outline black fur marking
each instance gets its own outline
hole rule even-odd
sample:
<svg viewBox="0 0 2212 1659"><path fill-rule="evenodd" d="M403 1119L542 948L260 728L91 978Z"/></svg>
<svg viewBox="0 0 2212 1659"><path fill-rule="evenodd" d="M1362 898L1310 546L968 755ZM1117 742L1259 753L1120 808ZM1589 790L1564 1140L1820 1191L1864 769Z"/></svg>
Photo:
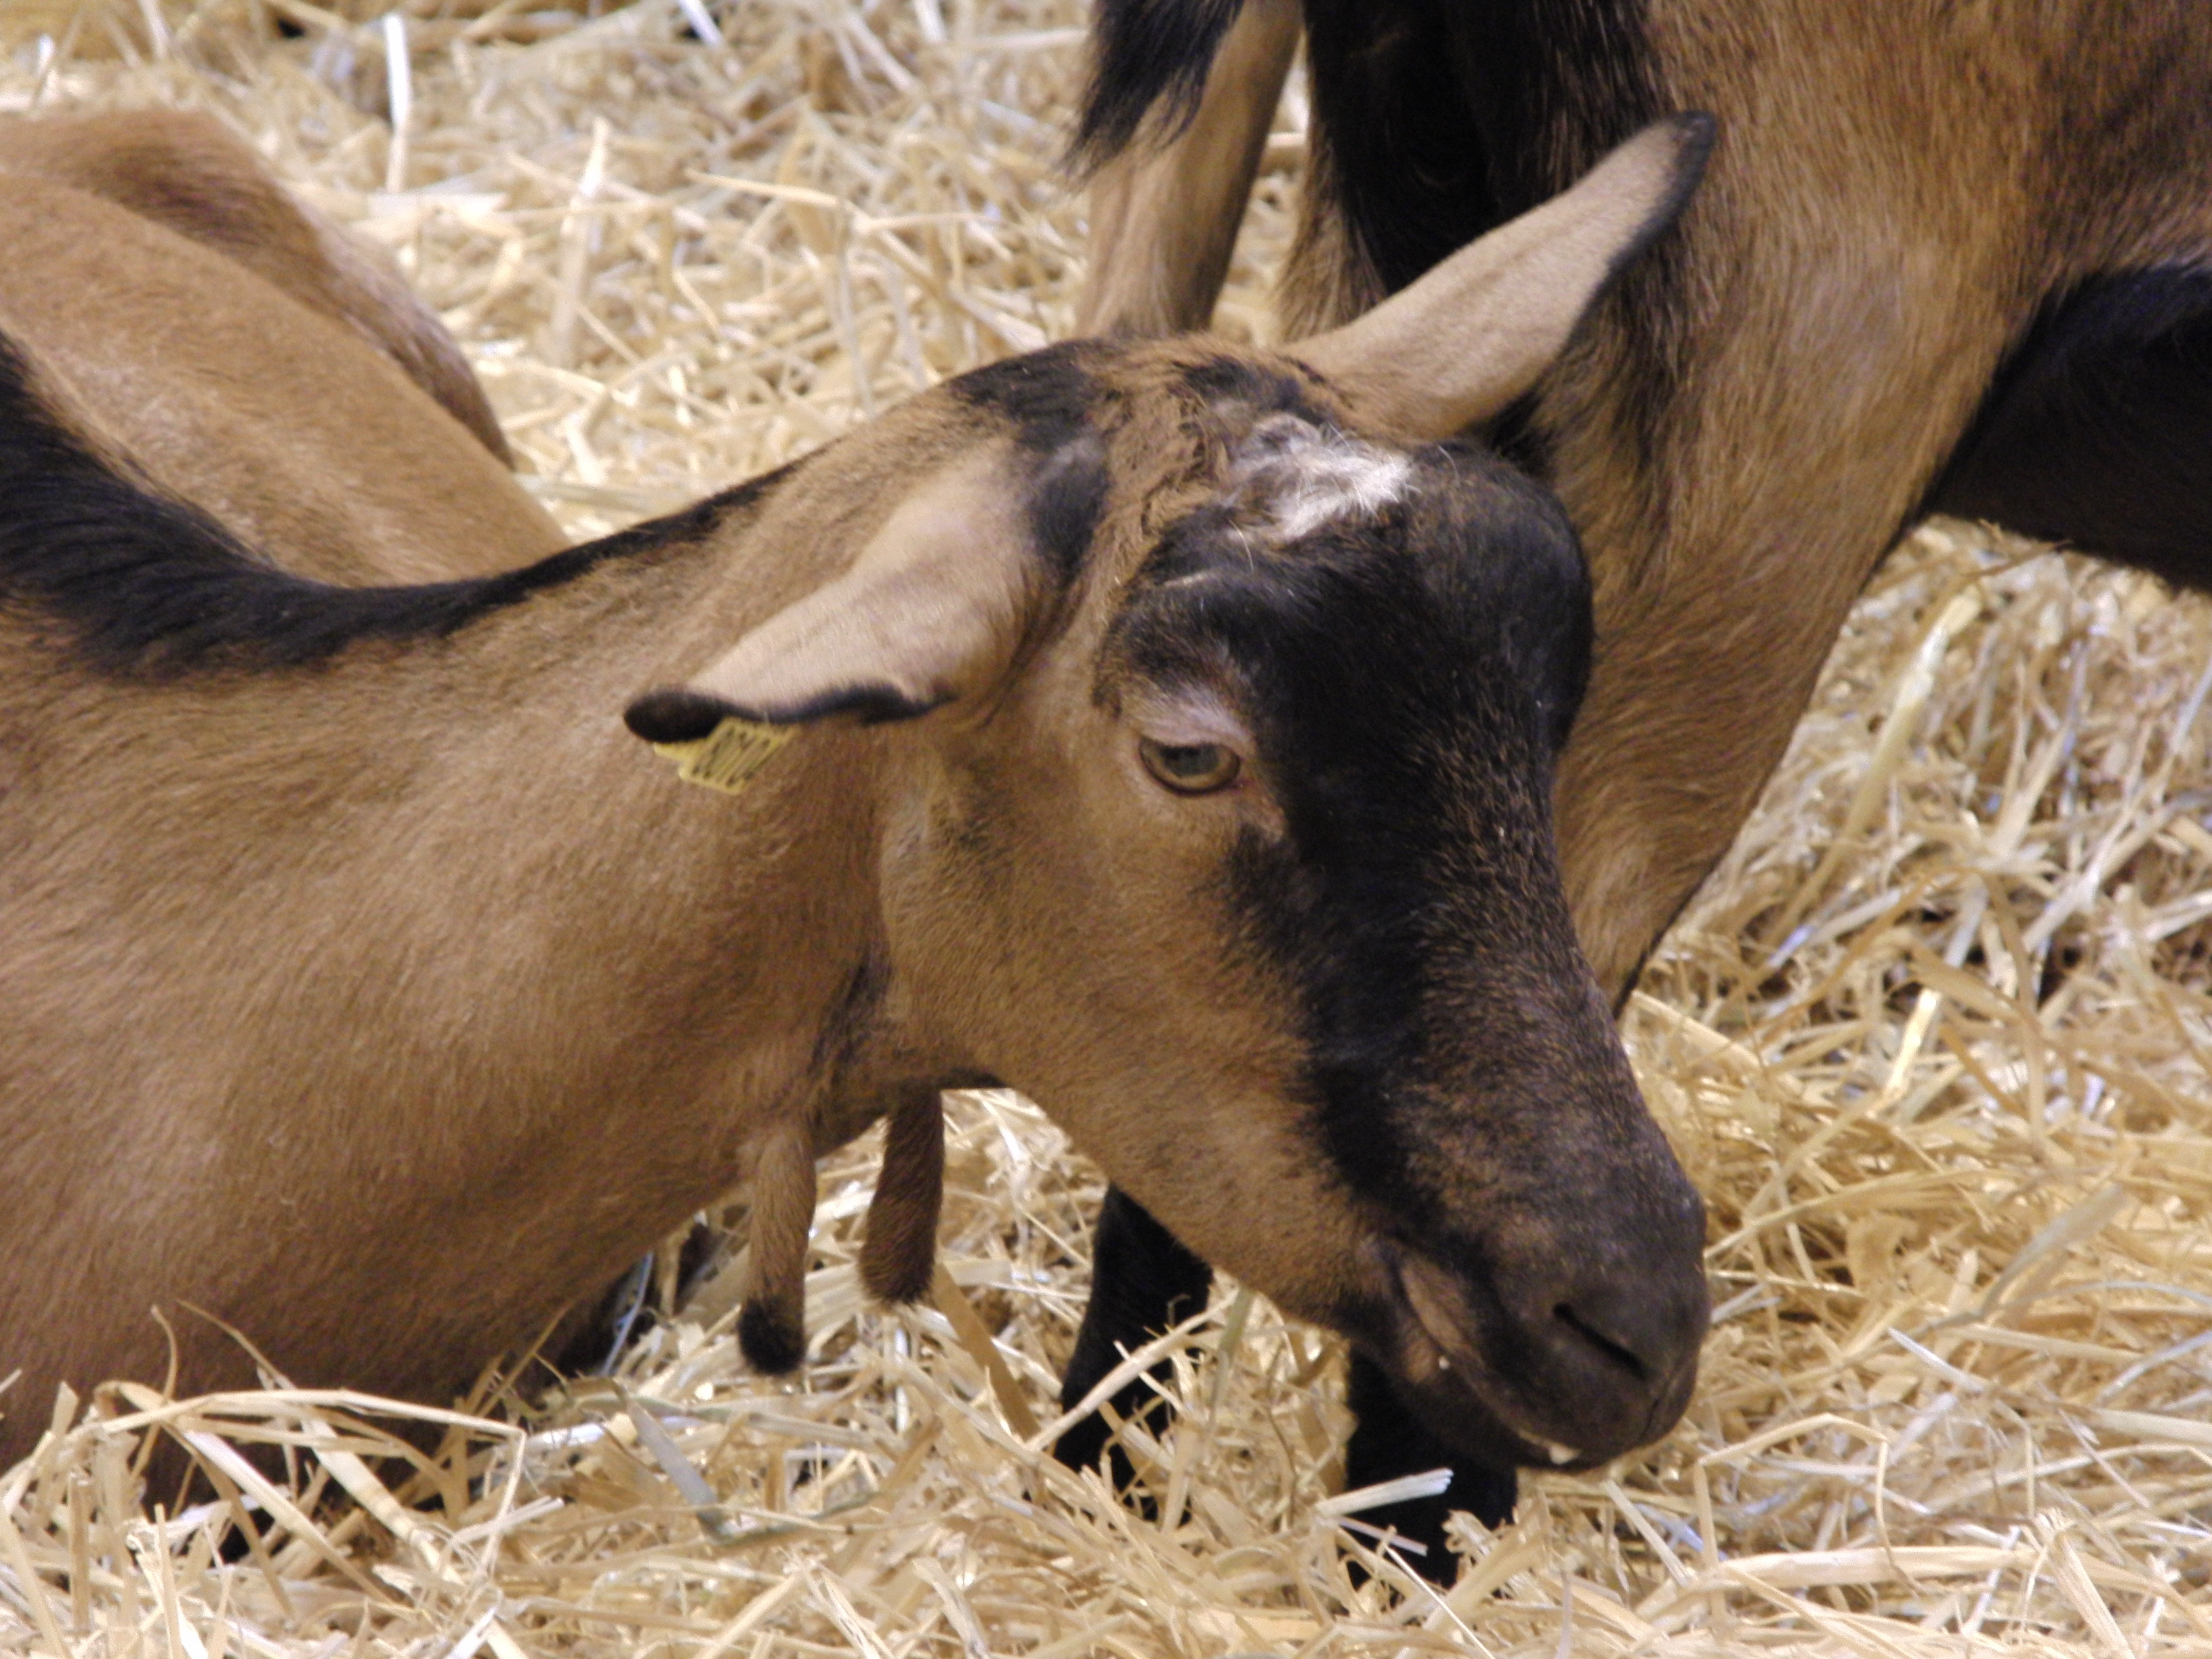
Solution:
<svg viewBox="0 0 2212 1659"><path fill-rule="evenodd" d="M1978 416L1928 499L1927 509L1998 522L2016 531L2145 568L2179 585L2212 588L2212 269L2172 266L2100 276L2046 306L1996 377Z"/></svg>
<svg viewBox="0 0 2212 1659"><path fill-rule="evenodd" d="M1287 966L1303 988L1318 1109L1336 1162L1353 1187L1402 1214L1419 1199L1405 1177L1413 1158L1389 1099L1395 1083L1423 1072L1421 1011L1435 946L1481 963L1511 957L1549 920L1564 936L1529 957L1573 946L1561 899L1551 918L1527 884L1550 881L1549 769L1577 706L1587 672L1590 624L1587 580L1571 531L1550 496L1474 450L1451 445L1421 453L1408 499L1381 526L1324 528L1284 556L1255 560L1216 509L1202 509L1164 537L1116 632L1137 669L1162 683L1218 676L1223 658L1232 662L1291 830L1289 848L1249 837L1234 865L1232 894L1263 954ZM1484 937L1434 938L1447 910L1455 930L1470 908L1483 912Z"/></svg>
<svg viewBox="0 0 2212 1659"><path fill-rule="evenodd" d="M999 362L960 375L945 384L949 392L972 407L1001 415L1013 421L1021 446L1036 454L1050 454L1088 433L1099 389L1087 362L1101 349L1092 341L1071 341Z"/></svg>
<svg viewBox="0 0 2212 1659"><path fill-rule="evenodd" d="M657 690L635 699L624 712L624 722L632 733L650 744L675 744L707 738L732 711L723 701L678 687Z"/></svg>
<svg viewBox="0 0 2212 1659"><path fill-rule="evenodd" d="M849 718L855 724L865 726L898 722L919 718L951 700L948 695L938 695L924 699L912 699L888 684L871 683L834 687L794 704L764 705L757 709L733 707L732 711L743 718L773 725L802 725L839 717Z"/></svg>
<svg viewBox="0 0 2212 1659"><path fill-rule="evenodd" d="M1133 141L1156 105L1165 101L1165 118L1158 136L1164 140L1176 137L1195 115L1212 61L1228 29L1242 9L1243 0L1100 0L1094 10L1090 45L1090 70L1070 158L1075 167L1086 170L1114 157Z"/></svg>
<svg viewBox="0 0 2212 1659"><path fill-rule="evenodd" d="M1307 13L1316 133L1341 209L1388 291L1401 288L1457 248L1558 192L1615 145L1662 113L1638 0L1309 0Z"/></svg>
<svg viewBox="0 0 2212 1659"><path fill-rule="evenodd" d="M101 671L119 677L157 678L213 668L277 669L324 663L357 641L446 637L483 617L568 583L605 563L695 542L757 499L785 473L771 474L673 515L551 556L526 568L483 579L405 586L349 588L313 582L276 570L205 514L120 477L51 418L37 399L24 357L0 338L0 608L60 623L74 647Z"/></svg>
<svg viewBox="0 0 2212 1659"><path fill-rule="evenodd" d="M1026 492L1026 513L1033 538L1059 577L1067 580L1080 570L1105 506L1109 483L1105 446L1097 431L1095 416L1102 393L1086 361L1098 349L1091 342L1067 342L971 371L947 384L962 401L1012 420L1020 447L1039 460Z"/></svg>
<svg viewBox="0 0 2212 1659"><path fill-rule="evenodd" d="M1316 175L1329 185L1356 246L1364 253L1386 292L1394 291L1510 216L1469 95L1462 84L1449 24L1436 4L1419 0L1318 0L1307 7L1314 116L1310 138Z"/></svg>
<svg viewBox="0 0 2212 1659"><path fill-rule="evenodd" d="M1255 416L1273 413L1291 413L1317 427L1330 425L1330 417L1310 401L1308 385L1295 374L1237 356L1224 355L1211 358L1183 372L1182 383L1194 396L1207 403L1227 403L1240 405Z"/></svg>
<svg viewBox="0 0 2212 1659"><path fill-rule="evenodd" d="M740 1312L738 1325L738 1346L750 1364L759 1373L782 1376L796 1370L805 1358L805 1331L779 1310L756 1300L748 1300Z"/></svg>
<svg viewBox="0 0 2212 1659"><path fill-rule="evenodd" d="M681 743L708 738L726 717L764 725L799 726L844 716L862 726L918 719L951 699L943 696L920 702L881 682L836 686L797 702L747 705L677 687L658 689L641 696L625 710L624 721L634 734L651 743Z"/></svg>
<svg viewBox="0 0 2212 1659"><path fill-rule="evenodd" d="M1081 570L1105 509L1109 483L1106 446L1095 432L1087 430L1048 455L1039 463L1026 491L1025 508L1032 538L1063 581L1070 580Z"/></svg>

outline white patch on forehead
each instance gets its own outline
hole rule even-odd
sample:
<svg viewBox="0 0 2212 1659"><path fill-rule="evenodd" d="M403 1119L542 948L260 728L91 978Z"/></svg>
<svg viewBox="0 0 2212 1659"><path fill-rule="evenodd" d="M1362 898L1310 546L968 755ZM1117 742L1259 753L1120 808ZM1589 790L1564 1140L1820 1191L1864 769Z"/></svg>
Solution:
<svg viewBox="0 0 2212 1659"><path fill-rule="evenodd" d="M1413 465L1410 456L1281 412L1260 422L1238 448L1232 463L1231 494L1243 526L1277 545L1295 542L1335 521L1372 520L1402 498L1410 489Z"/></svg>

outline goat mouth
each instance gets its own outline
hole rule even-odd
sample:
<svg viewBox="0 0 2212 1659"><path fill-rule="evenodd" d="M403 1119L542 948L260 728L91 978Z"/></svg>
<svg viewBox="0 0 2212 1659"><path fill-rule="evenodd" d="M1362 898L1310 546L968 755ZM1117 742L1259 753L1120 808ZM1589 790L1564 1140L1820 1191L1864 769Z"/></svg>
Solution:
<svg viewBox="0 0 2212 1659"><path fill-rule="evenodd" d="M1553 1437L1519 1396L1519 1389L1484 1355L1480 1337L1459 1307L1429 1280L1436 1271L1417 1253L1387 1243L1380 1249L1392 1293L1395 1333L1390 1370L1399 1380L1406 1405L1439 1437L1474 1462L1492 1468L1533 1467L1577 1472L1598 1467L1611 1456L1609 1449L1594 1453Z"/></svg>

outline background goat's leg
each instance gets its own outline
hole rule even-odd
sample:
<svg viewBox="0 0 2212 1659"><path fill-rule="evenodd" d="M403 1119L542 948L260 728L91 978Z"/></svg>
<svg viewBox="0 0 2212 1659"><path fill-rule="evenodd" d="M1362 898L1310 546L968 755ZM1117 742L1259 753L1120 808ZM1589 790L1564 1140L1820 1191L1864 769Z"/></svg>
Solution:
<svg viewBox="0 0 2212 1659"><path fill-rule="evenodd" d="M1091 245L1088 272L1079 303L1076 332L1164 335L1206 328L1228 270L1243 216L1301 28L1298 0L1248 0L1222 43L1191 122L1164 146L1139 140L1100 169L1090 189Z"/></svg>
<svg viewBox="0 0 2212 1659"><path fill-rule="evenodd" d="M1203 1306L1212 1286L1212 1270L1120 1188L1109 1187L1102 1207L1094 1241L1094 1268L1091 1299L1063 1379L1062 1407L1073 1407L1131 1352ZM1105 1448L1110 1428L1103 1414L1093 1413L1065 1431L1054 1449L1058 1460L1073 1468L1091 1468ZM1164 1424L1165 1408L1145 1380L1137 1378L1108 1401L1124 1422L1137 1417L1156 1435ZM1118 1443L1111 1449L1110 1477L1117 1492L1129 1488L1134 1479L1133 1468ZM1164 1363L1152 1368L1152 1376L1164 1379L1170 1368Z"/></svg>
<svg viewBox="0 0 2212 1659"><path fill-rule="evenodd" d="M1451 1485L1440 1495L1388 1504L1361 1512L1358 1518L1370 1525L1390 1530L1425 1548L1426 1555L1408 1557L1412 1565L1436 1583L1450 1583L1457 1568L1445 1542L1445 1521L1451 1511L1466 1510L1486 1527L1495 1528L1511 1517L1518 1492L1516 1470L1462 1466L1449 1449L1401 1405L1382 1367L1355 1349L1350 1365L1346 1401L1358 1420L1346 1450L1346 1488L1352 1490L1441 1468L1452 1469Z"/></svg>

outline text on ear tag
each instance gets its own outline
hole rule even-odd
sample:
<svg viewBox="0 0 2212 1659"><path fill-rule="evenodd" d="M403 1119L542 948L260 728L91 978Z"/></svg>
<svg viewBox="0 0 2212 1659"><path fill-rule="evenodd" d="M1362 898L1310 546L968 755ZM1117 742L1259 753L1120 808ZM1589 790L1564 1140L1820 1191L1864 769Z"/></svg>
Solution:
<svg viewBox="0 0 2212 1659"><path fill-rule="evenodd" d="M656 752L677 763L679 780L732 794L739 793L795 732L793 726L771 725L726 716L708 737L692 741L652 744Z"/></svg>

